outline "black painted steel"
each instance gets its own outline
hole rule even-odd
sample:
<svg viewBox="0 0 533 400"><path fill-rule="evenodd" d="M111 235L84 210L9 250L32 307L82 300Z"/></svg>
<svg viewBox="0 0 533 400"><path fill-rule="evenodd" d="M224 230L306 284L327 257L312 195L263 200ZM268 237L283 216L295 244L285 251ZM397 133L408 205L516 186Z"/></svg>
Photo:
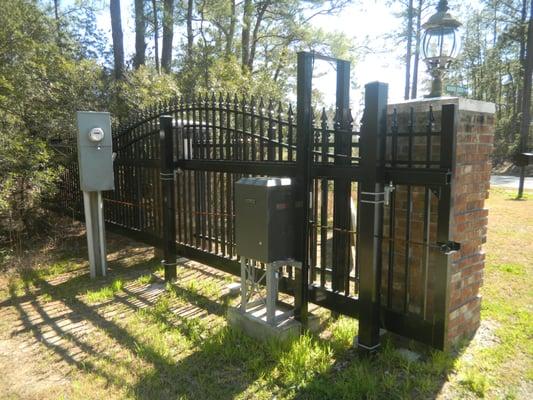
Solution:
<svg viewBox="0 0 533 400"><path fill-rule="evenodd" d="M349 295L349 288L345 287L346 279L350 272L350 238L348 232L350 228L350 214L351 182L349 178L343 177L334 178L334 197L333 224L337 229L333 231L333 262L332 291L343 291ZM337 65L337 72L335 137L334 154L337 156L334 161L335 165L350 166L352 134L349 104L350 76L350 62L338 60Z"/></svg>
<svg viewBox="0 0 533 400"><path fill-rule="evenodd" d="M360 166L363 172L360 185L359 211L360 215L359 228L359 261L360 265L359 276L359 325L358 348L368 351L374 351L379 347L381 267L381 245L384 193L382 162L384 141L386 132L387 104L388 85L380 82L375 82L365 85L365 111L361 130L360 149L363 156Z"/></svg>
<svg viewBox="0 0 533 400"><path fill-rule="evenodd" d="M311 103L313 61L313 54L304 52L299 52L298 57L297 86L297 109L296 113L297 121L297 139L296 162L297 173L294 196L295 202L295 258L302 263L300 270L296 272L295 317L306 326L308 309L309 263L309 253L310 245L309 241L310 201L312 194L312 180L310 171L312 163L311 151L313 130L313 112Z"/></svg>
<svg viewBox="0 0 533 400"><path fill-rule="evenodd" d="M360 344L371 348L379 343L378 330L382 327L440 348L444 345L449 257L439 250L459 245L449 241L452 173L456 112L453 106L444 106L425 118L419 113L396 114L390 132L385 132L385 84L368 84L361 139L353 128L348 99L349 81L349 63L336 60L338 76L336 117L323 111L318 121L314 121L311 99L313 60L321 57L312 53L299 53L297 110L261 98L248 100L227 95L199 95L191 99L181 98L143 110L113 130L116 191L105 193L106 222L109 227L151 244L165 244L165 260L174 260L176 253L234 274L240 274L235 247L235 182L242 176L286 176L295 179L298 210L296 228L297 259L303 263L303 274L287 268L282 277L281 290L294 295L299 320L305 322L309 301L343 314L360 318ZM82 218L82 205L75 161L73 156L66 166L56 204ZM410 257L423 248L421 283L424 297L414 297L418 276ZM383 187L392 182L395 188L385 215L386 230L382 230ZM356 226L352 226L350 203L352 196L356 205ZM176 175L176 180L160 181L160 171L166 177ZM410 224L414 235L406 237L405 227ZM166 275L170 280L176 268L169 268ZM384 292L383 304L379 305L381 288ZM381 268L389 268L381 281ZM438 144L441 152L431 153ZM421 193L423 202L414 201ZM423 237L413 236L423 230ZM383 239L388 244L380 249Z"/></svg>
<svg viewBox="0 0 533 400"><path fill-rule="evenodd" d="M175 206L176 202L174 180L174 168L173 164L174 152L174 138L172 126L172 116L165 115L160 117L160 161L161 165L160 172L161 188L163 193L162 200L163 249L164 259L162 262L164 266L165 281L170 281L176 279L177 275L176 264L176 229Z"/></svg>

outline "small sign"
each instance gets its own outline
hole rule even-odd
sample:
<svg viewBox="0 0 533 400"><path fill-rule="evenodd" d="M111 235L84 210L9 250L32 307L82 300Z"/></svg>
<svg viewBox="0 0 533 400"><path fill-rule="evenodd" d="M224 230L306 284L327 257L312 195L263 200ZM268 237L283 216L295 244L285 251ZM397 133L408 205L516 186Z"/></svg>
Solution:
<svg viewBox="0 0 533 400"><path fill-rule="evenodd" d="M450 84L446 85L446 92L451 95L467 95L468 93L468 88L465 86L457 85L453 85Z"/></svg>

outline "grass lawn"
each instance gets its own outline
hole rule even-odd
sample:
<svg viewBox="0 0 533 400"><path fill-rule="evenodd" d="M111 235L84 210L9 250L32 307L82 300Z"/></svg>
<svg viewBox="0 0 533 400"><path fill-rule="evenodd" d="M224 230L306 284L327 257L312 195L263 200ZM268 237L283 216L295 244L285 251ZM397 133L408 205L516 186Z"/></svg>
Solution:
<svg viewBox="0 0 533 400"><path fill-rule="evenodd" d="M34 243L31 250L19 256L0 250L2 269L0 280L0 397L4 399L33 398L104 399L127 398L156 399L286 399L290 398L313 399L509 398L530 399L533 395L533 323L531 313L533 294L531 284L533 264L533 200L515 201L511 192L492 190L488 205L490 209L486 268L482 306L482 324L475 338L452 353L433 351L413 343L405 344L420 353L419 361L407 361L390 339L386 339L382 351L373 359L360 358L352 348L353 337L357 334L357 321L345 317L333 318L326 310L319 311L325 327L319 335L305 335L290 342L260 343L229 327L225 318L227 307L238 300L227 296L225 286L234 278L191 262L179 268L177 285L164 286L162 272L150 248L110 234L110 270L108 278L90 281L86 261L85 239L80 224L70 222L58 233Z"/></svg>

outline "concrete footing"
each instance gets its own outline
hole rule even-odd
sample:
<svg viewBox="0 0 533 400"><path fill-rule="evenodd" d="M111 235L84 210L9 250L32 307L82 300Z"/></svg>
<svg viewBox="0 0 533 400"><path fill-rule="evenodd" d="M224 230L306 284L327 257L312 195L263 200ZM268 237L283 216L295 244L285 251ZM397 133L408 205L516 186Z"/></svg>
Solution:
<svg viewBox="0 0 533 400"><path fill-rule="evenodd" d="M276 317L280 317L273 325L266 323L266 306L260 305L253 308L249 308L247 312L243 312L240 308L234 307L229 308L227 316L230 325L241 329L250 336L260 340L266 341L270 339L285 340L299 336L302 332L302 324L292 317L282 317L282 315L288 311L280 307L276 308ZM319 318L314 315L309 315L308 320L308 329L312 331L318 330L319 326Z"/></svg>

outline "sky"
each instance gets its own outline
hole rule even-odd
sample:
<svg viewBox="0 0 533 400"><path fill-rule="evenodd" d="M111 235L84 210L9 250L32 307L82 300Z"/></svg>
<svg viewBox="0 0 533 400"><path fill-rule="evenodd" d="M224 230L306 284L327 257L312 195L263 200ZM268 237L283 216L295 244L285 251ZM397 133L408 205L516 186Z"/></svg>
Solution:
<svg viewBox="0 0 533 400"><path fill-rule="evenodd" d="M369 82L380 81L389 83L389 103L398 102L403 99L405 73L403 62L400 58L405 49L401 46L396 48L388 42L388 47L393 48L385 51L383 36L387 33L397 30L402 22L394 14L398 7L388 6L384 0L368 0L361 2L365 5L357 4L350 5L338 16L319 16L311 21L314 25L328 31L339 31L351 38L358 44L366 44L377 51L372 54L368 54L352 67L358 88L350 90L352 108L358 108L362 102L364 85ZM320 90L326 104L333 105L335 100L335 73L331 67L318 64L316 66L319 77L313 81L313 87ZM134 53L134 41L133 0L122 0L121 5L125 50L127 58ZM98 25L108 35L111 42L111 25L107 5L98 16ZM422 80L425 79L425 64L421 61L419 67L420 74L419 95L423 89ZM455 14L453 7L453 1L451 1L452 8L451 12Z"/></svg>

